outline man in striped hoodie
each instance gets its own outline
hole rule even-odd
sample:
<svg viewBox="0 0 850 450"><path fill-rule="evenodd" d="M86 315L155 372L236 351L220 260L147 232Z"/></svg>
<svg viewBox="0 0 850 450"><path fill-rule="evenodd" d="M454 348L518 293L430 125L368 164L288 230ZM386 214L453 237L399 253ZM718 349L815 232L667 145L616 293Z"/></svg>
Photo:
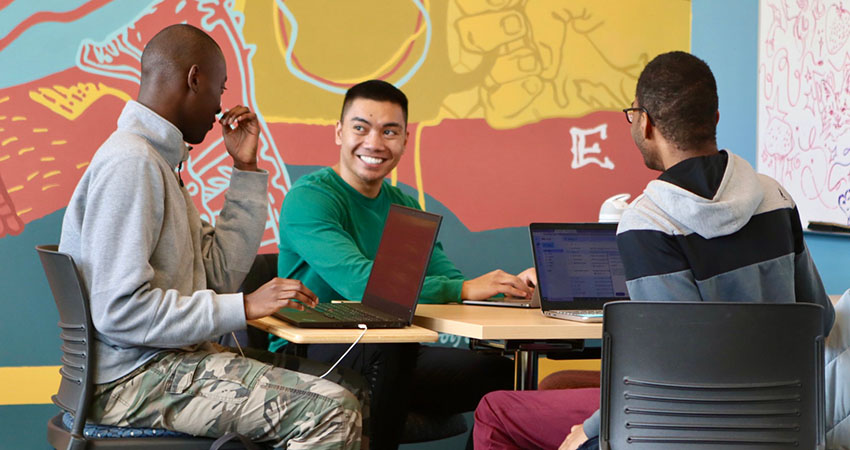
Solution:
<svg viewBox="0 0 850 450"><path fill-rule="evenodd" d="M707 64L698 58L685 52L671 52L657 56L647 65L639 77L635 98L630 108L624 109L633 139L649 168L662 172L623 213L618 229L618 245L626 273L628 291L632 300L665 301L813 302L824 306L823 329L827 335L834 321L834 310L804 242L798 211L788 192L774 180L758 173L743 159L726 150L717 150L716 125L719 119L718 100L715 80ZM476 448L510 448L526 446L553 447L561 440L575 411L571 406L581 402L581 393L566 390L531 393L529 398L522 398L522 411L537 409L542 417L522 419L535 422L537 428L550 430L550 439L538 442L526 442L524 436L511 436L490 430L515 421L500 416L504 410L515 416L518 410L499 406L508 398L499 398L502 392L487 394L476 411ZM573 425L560 449L591 448L599 432L599 415L597 411L581 425ZM505 445L493 445L489 442L501 442Z"/></svg>

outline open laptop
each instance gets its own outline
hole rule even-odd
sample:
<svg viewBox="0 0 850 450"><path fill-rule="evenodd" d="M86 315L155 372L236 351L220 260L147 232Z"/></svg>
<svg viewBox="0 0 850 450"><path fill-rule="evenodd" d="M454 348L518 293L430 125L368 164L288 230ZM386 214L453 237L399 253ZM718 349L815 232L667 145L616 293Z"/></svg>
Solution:
<svg viewBox="0 0 850 450"><path fill-rule="evenodd" d="M369 328L401 328L411 324L426 272L435 243L442 216L394 204L390 208L369 278L361 302L337 303L320 303L315 309L307 308L303 311L286 308L279 310L274 316L296 326L304 328L357 328L359 324L364 324Z"/></svg>
<svg viewBox="0 0 850 450"><path fill-rule="evenodd" d="M531 223L530 228L542 313L550 317L585 322L602 322L602 306L608 301L628 300L625 273L616 242L616 223Z"/></svg>

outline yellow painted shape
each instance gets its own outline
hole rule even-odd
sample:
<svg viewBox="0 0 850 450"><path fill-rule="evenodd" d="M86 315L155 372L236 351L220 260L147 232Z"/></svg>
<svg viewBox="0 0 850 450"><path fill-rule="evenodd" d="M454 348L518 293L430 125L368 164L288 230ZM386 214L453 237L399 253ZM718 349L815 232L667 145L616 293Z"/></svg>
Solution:
<svg viewBox="0 0 850 450"><path fill-rule="evenodd" d="M0 120L5 120L7 117L8 116L0 116Z"/></svg>
<svg viewBox="0 0 850 450"><path fill-rule="evenodd" d="M34 208L27 208L22 210L16 211L16 215L20 216L24 214L29 213Z"/></svg>
<svg viewBox="0 0 850 450"><path fill-rule="evenodd" d="M43 86L36 91L30 91L29 96L32 100L46 107L52 111L70 120L74 120L99 99L110 94L128 102L132 97L120 89L110 87L102 83L85 83L81 82L67 87L55 85L51 88Z"/></svg>
<svg viewBox="0 0 850 450"><path fill-rule="evenodd" d="M21 121L26 120L26 117L22 116L14 116L12 119L13 123L15 121Z"/></svg>
<svg viewBox="0 0 850 450"><path fill-rule="evenodd" d="M22 185L18 185L7 189L7 191L8 193L12 193L23 189L25 187Z"/></svg>
<svg viewBox="0 0 850 450"><path fill-rule="evenodd" d="M56 171L52 171L47 173L43 175L43 179L44 179L57 175L61 173L61 171L57 170Z"/></svg>
<svg viewBox="0 0 850 450"><path fill-rule="evenodd" d="M5 96L5 97L0 98L0 103L1 103L5 102L9 100L9 96Z"/></svg>
<svg viewBox="0 0 850 450"><path fill-rule="evenodd" d="M51 185L47 185L43 186L41 190L44 191L45 191L49 189L54 188L60 186L57 184L49 184Z"/></svg>
<svg viewBox="0 0 850 450"><path fill-rule="evenodd" d="M55 157L42 157L41 156L40 161L45 162L54 161L55 159Z"/></svg>
<svg viewBox="0 0 850 450"><path fill-rule="evenodd" d="M18 155L21 155L28 152L35 150L35 148L33 147L25 147L27 148L23 148L18 151Z"/></svg>
<svg viewBox="0 0 850 450"><path fill-rule="evenodd" d="M37 176L39 172L37 171L36 171L27 176L27 181L30 181Z"/></svg>
<svg viewBox="0 0 850 450"><path fill-rule="evenodd" d="M413 34L403 41L397 50L382 65L365 75L352 78L348 78L332 80L336 83L345 84L352 84L360 82L364 80L377 78L381 75L389 70L404 54L408 46L422 35L426 28L426 24L423 20L417 29ZM275 37L281 56L285 55L287 50L283 42L280 24L279 13L279 7L275 4L273 16L274 23ZM430 12L429 4L427 1L424 6L426 10Z"/></svg>
<svg viewBox="0 0 850 450"><path fill-rule="evenodd" d="M306 118L272 115L263 115L264 120L268 123L293 123L311 125L320 125L324 126L329 125L336 125L337 119Z"/></svg>
<svg viewBox="0 0 850 450"><path fill-rule="evenodd" d="M553 360L546 358L540 358L538 361L538 374L539 380L541 380L550 374L562 370L592 370L597 371L601 370L601 360L597 359L579 360Z"/></svg>
<svg viewBox="0 0 850 450"><path fill-rule="evenodd" d="M88 162L82 162L84 163L80 163L75 166L78 170L79 169L88 165L90 163Z"/></svg>
<svg viewBox="0 0 850 450"><path fill-rule="evenodd" d="M422 130L427 127L437 126L441 123L446 113L442 108L438 113L436 118L419 122L415 135L414 142L414 165L416 184L418 192L418 201L422 210L426 210L425 199L425 192L422 174L421 159L421 138Z"/></svg>
<svg viewBox="0 0 850 450"><path fill-rule="evenodd" d="M50 397L56 393L61 379L59 372L60 366L33 366L31 367L0 367L0 405L52 404Z"/></svg>
<svg viewBox="0 0 850 450"><path fill-rule="evenodd" d="M10 155L2 155L4 156L0 156L0 161L4 161L10 158Z"/></svg>
<svg viewBox="0 0 850 450"><path fill-rule="evenodd" d="M53 140L55 141L51 141L51 145L63 145L67 143L67 141L65 140Z"/></svg>
<svg viewBox="0 0 850 450"><path fill-rule="evenodd" d="M43 133L48 131L48 129L46 128L33 128L33 133Z"/></svg>
<svg viewBox="0 0 850 450"><path fill-rule="evenodd" d="M3 146L5 146L10 143L18 140L18 138L14 136L13 136L6 139L1 142L0 143Z"/></svg>

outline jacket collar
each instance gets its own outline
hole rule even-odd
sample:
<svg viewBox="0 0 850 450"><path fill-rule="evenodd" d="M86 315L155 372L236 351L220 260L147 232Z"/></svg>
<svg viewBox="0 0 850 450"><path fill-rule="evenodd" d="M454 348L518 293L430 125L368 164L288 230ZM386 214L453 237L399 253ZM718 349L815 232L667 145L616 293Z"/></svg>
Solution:
<svg viewBox="0 0 850 450"><path fill-rule="evenodd" d="M188 158L188 147L183 140L182 132L174 125L156 113L140 103L130 100L125 106L118 120L118 128L145 138L167 162L171 168L175 168L181 162Z"/></svg>

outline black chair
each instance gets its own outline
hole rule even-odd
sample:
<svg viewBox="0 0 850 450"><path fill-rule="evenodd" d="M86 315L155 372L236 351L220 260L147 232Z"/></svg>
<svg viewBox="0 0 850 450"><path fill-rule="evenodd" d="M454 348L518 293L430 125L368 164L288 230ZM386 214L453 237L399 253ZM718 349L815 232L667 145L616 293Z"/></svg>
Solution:
<svg viewBox="0 0 850 450"><path fill-rule="evenodd" d="M411 411L406 419L401 439L401 443L419 443L447 438L466 433L468 428L463 414L439 415L427 414ZM248 293L252 292L273 278L277 276L277 263L278 253L258 254L242 286L242 291ZM236 336L241 344L247 342L250 347L268 349L268 333L253 327L249 327L245 332L237 332ZM235 346L228 335L222 341L223 345Z"/></svg>
<svg viewBox="0 0 850 450"><path fill-rule="evenodd" d="M753 303L659 303L633 301L609 303L604 307L600 447L604 449L738 449L825 448L824 401L824 344L821 306L807 303L785 304Z"/></svg>
<svg viewBox="0 0 850 450"><path fill-rule="evenodd" d="M60 337L62 341L62 365L60 369L61 379L58 393L51 400L64 411L47 421L47 442L55 449L147 449L153 447L183 450L209 449L215 439L197 437L161 429L127 428L87 424L81 419L86 417L93 393L93 373L90 369L94 363L93 346L94 331L91 320L87 290L71 256L58 252L56 244L36 247L60 315ZM231 449L244 448L238 442L225 443L221 448Z"/></svg>

